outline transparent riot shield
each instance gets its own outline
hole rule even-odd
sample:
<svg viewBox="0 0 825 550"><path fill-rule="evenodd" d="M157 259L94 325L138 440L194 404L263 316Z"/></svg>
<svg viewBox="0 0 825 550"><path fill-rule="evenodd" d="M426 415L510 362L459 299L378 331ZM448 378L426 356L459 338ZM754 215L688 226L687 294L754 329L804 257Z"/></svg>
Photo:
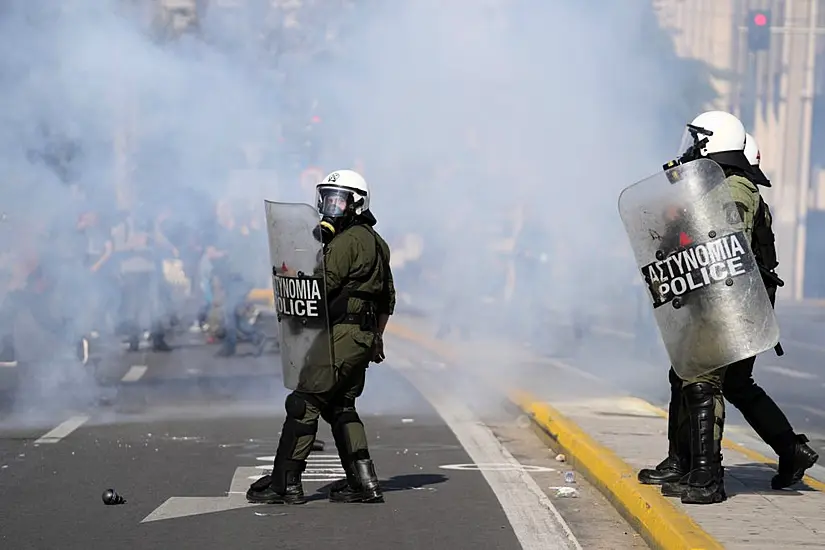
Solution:
<svg viewBox="0 0 825 550"><path fill-rule="evenodd" d="M690 379L773 348L779 341L779 327L749 241L742 231L743 224L721 167L709 159L700 159L657 174L623 190L618 200L619 212L634 252L637 264L651 300L657 325L675 371L682 379Z"/></svg>
<svg viewBox="0 0 825 550"><path fill-rule="evenodd" d="M275 305L279 328L284 384L288 389L317 393L328 391L334 382L331 366L333 361L325 285L323 245L315 236L320 219L316 210L308 204L265 202Z"/></svg>

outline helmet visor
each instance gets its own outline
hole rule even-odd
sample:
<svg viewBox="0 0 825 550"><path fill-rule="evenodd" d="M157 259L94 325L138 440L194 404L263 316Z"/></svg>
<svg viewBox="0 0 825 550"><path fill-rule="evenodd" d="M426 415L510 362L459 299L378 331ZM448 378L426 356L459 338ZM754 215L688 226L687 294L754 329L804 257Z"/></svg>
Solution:
<svg viewBox="0 0 825 550"><path fill-rule="evenodd" d="M706 148L708 141L713 133L710 131L700 127L688 124L683 133L679 148L677 152L677 157L683 162L688 162L691 160L695 160L703 156L702 151Z"/></svg>
<svg viewBox="0 0 825 550"><path fill-rule="evenodd" d="M352 192L339 187L326 186L316 188L316 201L318 212L325 217L341 217L346 213L348 206L353 202Z"/></svg>

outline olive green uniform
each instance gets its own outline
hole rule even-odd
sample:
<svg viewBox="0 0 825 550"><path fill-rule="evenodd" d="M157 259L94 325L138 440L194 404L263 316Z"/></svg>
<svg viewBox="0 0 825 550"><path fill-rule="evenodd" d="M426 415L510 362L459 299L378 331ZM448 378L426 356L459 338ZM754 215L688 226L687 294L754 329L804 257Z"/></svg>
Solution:
<svg viewBox="0 0 825 550"><path fill-rule="evenodd" d="M396 298L390 266L390 251L386 242L367 223L359 223L346 229L333 238L325 248L325 279L331 328L332 360L331 365L326 342L310 348L297 389L286 398L286 414L272 476L272 487L277 491L290 482L289 474L301 476L317 433L319 416L330 424L338 452L349 480L352 475L349 466L358 461L370 460L365 429L355 407L355 401L363 392L368 364L375 357L377 341L380 337L377 316L393 314Z"/></svg>

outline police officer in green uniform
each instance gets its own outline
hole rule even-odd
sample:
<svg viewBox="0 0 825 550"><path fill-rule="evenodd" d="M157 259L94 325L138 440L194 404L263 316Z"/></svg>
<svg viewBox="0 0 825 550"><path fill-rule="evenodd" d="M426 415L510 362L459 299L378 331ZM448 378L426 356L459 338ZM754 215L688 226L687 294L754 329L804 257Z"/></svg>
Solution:
<svg viewBox="0 0 825 550"><path fill-rule="evenodd" d="M365 429L354 404L364 389L366 371L370 362L381 363L384 359L382 336L389 317L393 314L396 300L388 245L373 227L378 222L369 210L370 196L367 184L362 175L350 170L338 170L328 175L316 188L317 207L321 218L317 237L324 243L325 281L334 360L332 364L316 364L302 371L300 386L285 399L286 415L272 473L253 483L246 495L250 502L276 504L302 504L306 502L301 481L301 476L316 437L319 417L330 424L338 453L347 478L332 486L329 497L332 502L383 502L383 497L368 447Z"/></svg>
<svg viewBox="0 0 825 550"><path fill-rule="evenodd" d="M771 481L772 489L786 488L800 481L805 471L816 463L818 455L808 444L808 438L803 434L796 434L786 416L772 399L753 379L753 369L756 357L751 357L730 365L724 371L722 393L743 415L746 420L763 440L774 449L779 459L778 471ZM774 303L777 287L783 284L773 270L778 266L770 209L760 195L757 185L770 186L770 182L761 170L758 143L748 133L743 151L750 170L743 171L740 158L734 166L722 165L728 177L735 204L730 207L735 208L745 223L746 232L751 240L753 252L759 264L770 299ZM666 496L680 496L686 491L690 464L689 430L681 381L671 368L670 376L671 390L668 433L670 448L667 458L654 468L640 470L639 481L646 484L663 484L662 491Z"/></svg>

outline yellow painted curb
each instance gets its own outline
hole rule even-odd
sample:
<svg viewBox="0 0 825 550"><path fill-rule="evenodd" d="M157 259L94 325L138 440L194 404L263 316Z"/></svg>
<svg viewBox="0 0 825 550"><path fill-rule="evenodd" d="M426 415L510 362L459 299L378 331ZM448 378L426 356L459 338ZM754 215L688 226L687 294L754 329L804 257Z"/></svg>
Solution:
<svg viewBox="0 0 825 550"><path fill-rule="evenodd" d="M719 550L724 548L721 544L699 526L690 516L663 497L659 487L642 485L636 479L636 472L612 451L595 441L577 425L547 403L541 402L529 393L517 391L511 393L510 399L524 411L546 434L553 443L554 450L565 454L568 462L573 464L582 474L606 496L626 520L638 531L651 547L662 550L690 549Z"/></svg>

